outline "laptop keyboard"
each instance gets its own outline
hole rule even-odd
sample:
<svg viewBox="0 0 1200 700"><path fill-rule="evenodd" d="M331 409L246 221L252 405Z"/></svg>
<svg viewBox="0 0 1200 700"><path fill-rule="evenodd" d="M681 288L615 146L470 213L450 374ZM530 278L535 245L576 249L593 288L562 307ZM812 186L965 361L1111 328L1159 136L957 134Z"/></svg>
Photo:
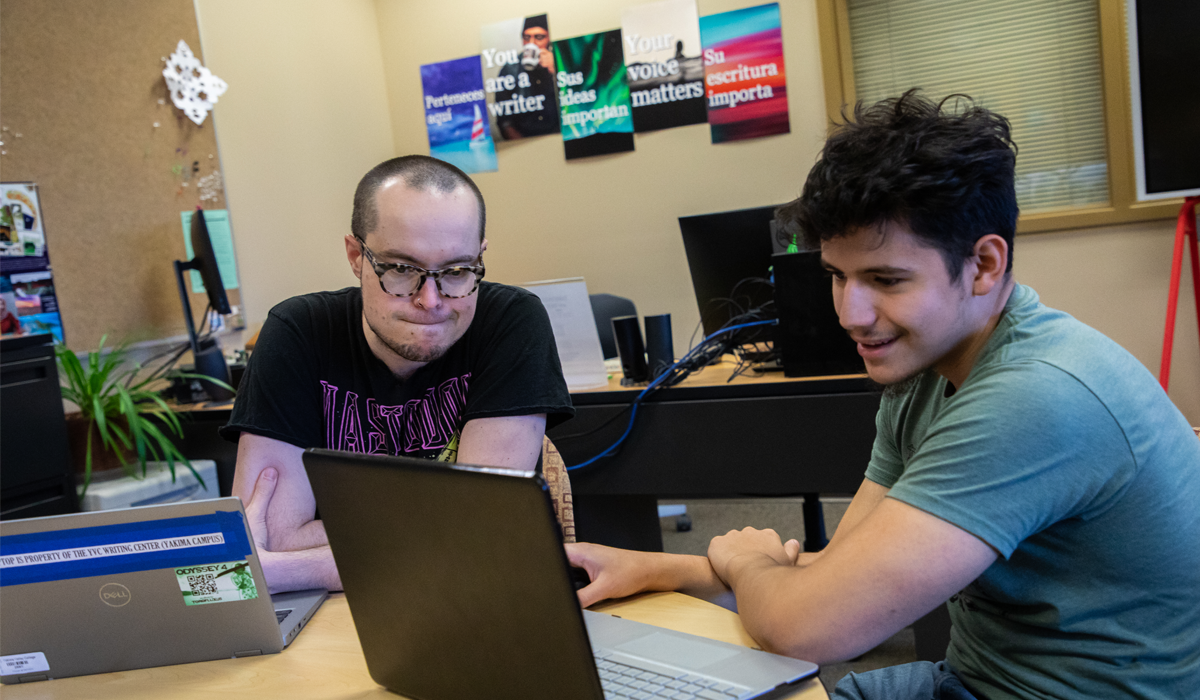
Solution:
<svg viewBox="0 0 1200 700"><path fill-rule="evenodd" d="M607 658L609 653L599 652L594 656L605 696L608 700L642 700L652 698L665 698L673 700L700 698L707 700L733 700L754 695L750 688L724 683L692 674L683 673L673 676L647 670L632 665Z"/></svg>

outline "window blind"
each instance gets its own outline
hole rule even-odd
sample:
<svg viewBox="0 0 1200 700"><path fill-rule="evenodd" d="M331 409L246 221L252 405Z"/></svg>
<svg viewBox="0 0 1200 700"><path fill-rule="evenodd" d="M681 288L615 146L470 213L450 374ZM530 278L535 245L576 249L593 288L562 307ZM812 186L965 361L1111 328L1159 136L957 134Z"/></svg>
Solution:
<svg viewBox="0 0 1200 700"><path fill-rule="evenodd" d="M910 88L920 87L926 96L936 100L956 92L970 95L978 104L1006 116L1012 123L1014 140L1019 147L1016 169L1017 197L1023 212L1102 205L1108 202L1108 187L1097 0L847 0L856 97L868 104L899 95Z"/></svg>

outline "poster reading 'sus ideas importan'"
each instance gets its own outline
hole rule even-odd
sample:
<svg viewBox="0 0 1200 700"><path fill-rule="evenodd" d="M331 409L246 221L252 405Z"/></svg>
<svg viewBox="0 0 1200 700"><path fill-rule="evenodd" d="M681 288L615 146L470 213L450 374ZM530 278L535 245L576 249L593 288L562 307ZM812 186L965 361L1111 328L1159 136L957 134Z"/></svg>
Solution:
<svg viewBox="0 0 1200 700"><path fill-rule="evenodd" d="M468 173L496 171L498 167L494 144L485 118L486 102L479 56L465 58L420 66L423 91L423 101L431 156L453 164Z"/></svg>
<svg viewBox="0 0 1200 700"><path fill-rule="evenodd" d="M774 3L699 18L703 51L708 116L713 144L790 132L779 4Z"/></svg>
<svg viewBox="0 0 1200 700"><path fill-rule="evenodd" d="M620 29L553 42L557 68L558 99L565 155L568 160L590 156L634 150L633 127L629 88L626 78Z"/></svg>

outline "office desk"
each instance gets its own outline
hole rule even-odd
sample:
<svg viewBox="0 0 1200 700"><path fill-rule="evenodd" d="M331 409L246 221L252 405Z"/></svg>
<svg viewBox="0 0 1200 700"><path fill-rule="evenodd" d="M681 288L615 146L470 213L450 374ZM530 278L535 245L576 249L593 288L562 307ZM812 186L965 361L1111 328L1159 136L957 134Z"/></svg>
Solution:
<svg viewBox="0 0 1200 700"><path fill-rule="evenodd" d="M123 700L275 698L378 699L399 698L371 681L344 594L335 594L328 599L291 646L280 654L249 658L230 659L48 681L3 687L3 697L13 700L39 699L56 700ZM597 605L593 609L635 620L747 646L754 644L735 614L714 605L677 593L655 593ZM828 700L820 681L813 678L788 697L797 700Z"/></svg>
<svg viewBox="0 0 1200 700"><path fill-rule="evenodd" d="M679 385L652 393L638 410L633 429L617 453L571 474L579 539L635 549L661 550L661 532L656 513L656 499L750 496L805 496L806 550L820 549L824 535L817 497L818 493L853 494L861 483L870 455L880 397L861 375L845 377L783 378L780 373L740 377L727 383L735 363L728 360L692 375ZM624 388L613 378L607 388L572 393L577 417L548 433L570 466L600 453L619 438L629 424L627 412L602 429L604 423L626 409L641 388Z"/></svg>

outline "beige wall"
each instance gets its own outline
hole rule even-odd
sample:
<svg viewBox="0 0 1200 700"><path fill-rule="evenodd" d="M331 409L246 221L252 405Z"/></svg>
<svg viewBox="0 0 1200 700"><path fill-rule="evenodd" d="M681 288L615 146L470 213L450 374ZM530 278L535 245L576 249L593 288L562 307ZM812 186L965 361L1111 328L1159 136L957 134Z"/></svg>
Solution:
<svg viewBox="0 0 1200 700"><path fill-rule="evenodd" d="M261 323L272 306L287 297L319 289L335 289L357 283L345 262L342 234L348 232L353 193L358 180L370 167L394 154L375 8L370 0L195 0L206 66L231 86L214 109L246 318L252 327Z"/></svg>
<svg viewBox="0 0 1200 700"><path fill-rule="evenodd" d="M216 112L249 320L260 324L268 307L294 293L349 284L336 234L346 231L354 183L373 163L392 155L428 152L420 95L419 65L478 53L478 25L546 10L553 38L562 38L620 27L621 10L636 0L576 2L545 0L534 7L510 0L417 1L265 0L197 0L202 39L210 67L231 83ZM642 314L672 313L677 352L682 351L699 320L676 217L779 203L795 197L822 143L825 122L815 10L810 0L781 3L792 133L758 140L712 145L706 124L636 136L636 152L565 162L560 138L545 137L499 146L500 171L475 177L489 204L488 278L511 283L582 274L593 292L614 292L634 299ZM1046 302L1070 312L1121 342L1157 374L1173 231L1170 222L1021 237L1016 247L1017 279L1038 288ZM1200 424L1200 359L1194 310L1188 305L1180 315L1171 395L1193 423ZM755 4L747 1L699 0L701 15ZM292 262L279 267L280 255Z"/></svg>

